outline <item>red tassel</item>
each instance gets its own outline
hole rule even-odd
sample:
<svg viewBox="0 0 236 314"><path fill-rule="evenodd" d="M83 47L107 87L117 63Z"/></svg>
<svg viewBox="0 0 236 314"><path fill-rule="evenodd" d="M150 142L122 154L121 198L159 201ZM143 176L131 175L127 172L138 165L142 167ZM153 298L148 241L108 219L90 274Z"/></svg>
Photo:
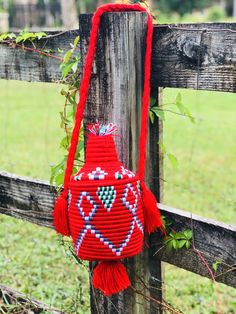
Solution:
<svg viewBox="0 0 236 314"><path fill-rule="evenodd" d="M92 281L93 283L94 288L101 290L104 294L104 295L109 296L113 294L115 294L125 289L131 285L131 284L129 279L125 268L121 261L102 261L95 267Z"/></svg>
<svg viewBox="0 0 236 314"><path fill-rule="evenodd" d="M162 222L160 212L158 208L156 199L152 192L148 189L144 182L141 184L142 192L142 199L144 211L144 215L145 227L146 231L150 234L150 233L155 231L155 229L163 227L162 226Z"/></svg>
<svg viewBox="0 0 236 314"><path fill-rule="evenodd" d="M54 206L53 217L54 219L53 224L55 228L56 232L61 234L64 236L69 236L70 234L69 230L68 215L68 206L66 196L62 194L58 196L55 202Z"/></svg>

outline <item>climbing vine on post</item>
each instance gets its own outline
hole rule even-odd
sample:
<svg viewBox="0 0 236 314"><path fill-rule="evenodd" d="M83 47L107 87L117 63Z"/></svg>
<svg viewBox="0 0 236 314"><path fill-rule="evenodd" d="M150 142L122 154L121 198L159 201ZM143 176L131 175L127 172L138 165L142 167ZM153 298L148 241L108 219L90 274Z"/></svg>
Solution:
<svg viewBox="0 0 236 314"><path fill-rule="evenodd" d="M55 184L57 188L61 188L63 183L67 154L69 147L71 137L71 133L73 128L75 117L76 109L78 101L79 93L79 89L78 68L80 60L80 54L75 55L74 52L78 44L79 40L79 35L74 40L73 44L71 44L71 48L65 53L62 63L60 64L60 68L62 76L62 82L67 85L61 89L61 95L65 97L64 108L60 113L61 123L61 128L64 128L65 134L60 143L59 146L65 153L63 159L56 165L51 167L51 174L50 183ZM73 171L73 174L76 173L83 163L84 140L83 135L83 128L81 129L79 143L77 149Z"/></svg>

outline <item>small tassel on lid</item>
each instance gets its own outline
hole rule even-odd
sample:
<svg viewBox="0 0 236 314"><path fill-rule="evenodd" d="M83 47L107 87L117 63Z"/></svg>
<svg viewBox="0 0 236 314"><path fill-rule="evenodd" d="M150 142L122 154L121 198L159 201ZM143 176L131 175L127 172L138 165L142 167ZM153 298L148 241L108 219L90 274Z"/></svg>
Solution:
<svg viewBox="0 0 236 314"><path fill-rule="evenodd" d="M109 296L113 294L119 293L121 291L129 287L131 284L129 279L125 268L123 264L119 260L117 261L105 261L99 262L99 264L95 267L93 276L92 281L94 288L101 290L104 294L104 295Z"/></svg>
<svg viewBox="0 0 236 314"><path fill-rule="evenodd" d="M68 206L67 197L65 191L63 191L57 198L54 205L53 218L53 224L55 228L56 232L61 234L64 236L70 236L68 218Z"/></svg>
<svg viewBox="0 0 236 314"><path fill-rule="evenodd" d="M156 199L152 192L149 190L144 182L141 183L142 195L142 199L144 214L145 229L149 234L153 232L158 228L162 228L162 222L160 212L158 208Z"/></svg>

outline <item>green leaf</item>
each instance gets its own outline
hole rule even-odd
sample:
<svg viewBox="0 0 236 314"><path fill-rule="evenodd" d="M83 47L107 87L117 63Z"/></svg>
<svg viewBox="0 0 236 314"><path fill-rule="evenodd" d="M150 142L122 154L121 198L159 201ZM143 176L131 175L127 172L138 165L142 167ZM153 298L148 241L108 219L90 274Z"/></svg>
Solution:
<svg viewBox="0 0 236 314"><path fill-rule="evenodd" d="M1 34L0 37L0 41L4 41L3 40L16 38L16 35L13 33L3 33L5 34Z"/></svg>
<svg viewBox="0 0 236 314"><path fill-rule="evenodd" d="M150 107L151 107L155 106L156 102L156 98L151 96L150 97Z"/></svg>
<svg viewBox="0 0 236 314"><path fill-rule="evenodd" d="M151 121L152 125L154 122L155 115L154 114L150 109L149 113L149 117Z"/></svg>
<svg viewBox="0 0 236 314"><path fill-rule="evenodd" d="M217 272L218 268L218 267L221 263L221 261L217 260L212 264L212 267L215 273Z"/></svg>
<svg viewBox="0 0 236 314"><path fill-rule="evenodd" d="M17 36L16 39L16 43L21 43L19 42L23 41L23 37L21 36Z"/></svg>
<svg viewBox="0 0 236 314"><path fill-rule="evenodd" d="M74 47L76 47L80 39L80 36L77 36L74 40L74 44L73 42Z"/></svg>
<svg viewBox="0 0 236 314"><path fill-rule="evenodd" d="M25 33L21 36L23 40L23 42L27 41L27 40L31 39L31 40L36 38L36 35L34 33L28 32L26 33Z"/></svg>
<svg viewBox="0 0 236 314"><path fill-rule="evenodd" d="M165 230L172 225L172 223L168 218L163 215L161 215L162 220L164 225L164 228Z"/></svg>
<svg viewBox="0 0 236 314"><path fill-rule="evenodd" d="M186 248L189 249L191 245L191 242L190 241L186 241Z"/></svg>
<svg viewBox="0 0 236 314"><path fill-rule="evenodd" d="M68 63L71 57L73 50L71 49L67 51L64 57L64 61L62 62L67 63Z"/></svg>
<svg viewBox="0 0 236 314"><path fill-rule="evenodd" d="M167 157L171 163L173 168L176 169L178 165L178 161L176 156L173 154L169 152L168 153L166 146L165 147L164 143L158 142L158 144L163 154L167 156Z"/></svg>
<svg viewBox="0 0 236 314"><path fill-rule="evenodd" d="M178 243L179 244L178 242L179 241L174 239L172 242L173 242L173 247L176 251L179 247Z"/></svg>
<svg viewBox="0 0 236 314"><path fill-rule="evenodd" d="M69 120L65 117L63 112L60 112L61 122L61 123L66 124L66 125L70 123L72 121Z"/></svg>
<svg viewBox="0 0 236 314"><path fill-rule="evenodd" d="M188 229L183 232L183 233L186 238L186 239L191 240L193 235L192 232L192 230Z"/></svg>
<svg viewBox="0 0 236 314"><path fill-rule="evenodd" d="M69 103L72 105L76 105L74 104L78 105L77 104L75 100L75 96L70 96L69 99Z"/></svg>
<svg viewBox="0 0 236 314"><path fill-rule="evenodd" d="M181 93L178 93L176 97L176 105L178 106L182 106L182 98Z"/></svg>
<svg viewBox="0 0 236 314"><path fill-rule="evenodd" d="M49 53L53 53L54 52L53 49L43 49L42 51L49 54Z"/></svg>
<svg viewBox="0 0 236 314"><path fill-rule="evenodd" d="M163 110L159 108L154 106L154 107L151 108L151 111L154 112L154 113L160 120L164 121L165 119L165 115Z"/></svg>
<svg viewBox="0 0 236 314"><path fill-rule="evenodd" d="M67 159L67 155L66 157L64 157L62 161L58 164L54 166L51 167L50 185L51 185L55 182L54 180L55 176L62 172L64 172L66 160Z"/></svg>
<svg viewBox="0 0 236 314"><path fill-rule="evenodd" d="M64 162L65 161L61 162L55 166L51 167L51 172L52 176L54 176L63 170L64 170Z"/></svg>
<svg viewBox="0 0 236 314"><path fill-rule="evenodd" d="M163 144L165 143L158 142L159 146L161 150L164 155L167 154L167 150L165 145Z"/></svg>
<svg viewBox="0 0 236 314"><path fill-rule="evenodd" d="M62 74L63 79L65 79L68 75L70 72L73 65L73 63L69 63L69 64L62 63L60 67Z"/></svg>
<svg viewBox="0 0 236 314"><path fill-rule="evenodd" d="M185 239L185 237L183 233L178 232L177 234L177 231L174 235L175 239L180 240L181 239Z"/></svg>
<svg viewBox="0 0 236 314"><path fill-rule="evenodd" d="M168 251L172 250L173 246L173 241L170 241L165 243L166 244L166 248Z"/></svg>
<svg viewBox="0 0 236 314"><path fill-rule="evenodd" d="M169 234L169 238L170 237L174 239L175 239L175 233L171 231Z"/></svg>
<svg viewBox="0 0 236 314"><path fill-rule="evenodd" d="M74 73L76 73L78 66L78 61L76 60L77 61L73 62L72 68L71 68Z"/></svg>
<svg viewBox="0 0 236 314"><path fill-rule="evenodd" d="M68 136L67 136L63 137L63 138L60 143L60 148L64 148L64 149L68 150L68 149L70 142L70 138L72 137Z"/></svg>
<svg viewBox="0 0 236 314"><path fill-rule="evenodd" d="M48 36L47 35L45 32L39 32L34 34L36 35L36 36L39 41L41 38Z"/></svg>
<svg viewBox="0 0 236 314"><path fill-rule="evenodd" d="M187 242L186 240L179 240L178 243L178 247L181 248L185 246Z"/></svg>
<svg viewBox="0 0 236 314"><path fill-rule="evenodd" d="M192 123L195 123L195 119L191 114L189 110L186 106L183 105L182 101L182 97L180 93L178 93L176 97L175 104L177 107L180 113L184 115L189 118Z"/></svg>
<svg viewBox="0 0 236 314"><path fill-rule="evenodd" d="M64 172L60 172L62 173L57 174L54 179L54 181L57 187L63 184L64 178Z"/></svg>
<svg viewBox="0 0 236 314"><path fill-rule="evenodd" d="M171 153L167 153L167 156L172 165L173 168L176 169L178 165L178 161L176 157L176 156Z"/></svg>
<svg viewBox="0 0 236 314"><path fill-rule="evenodd" d="M77 167L74 166L72 170L72 175L76 174L78 171Z"/></svg>
<svg viewBox="0 0 236 314"><path fill-rule="evenodd" d="M1 35L0 36L0 42L5 40L9 38L5 35L7 34L3 34Z"/></svg>
<svg viewBox="0 0 236 314"><path fill-rule="evenodd" d="M83 149L84 151L84 141L79 141L78 145L77 146L77 153L81 153L82 151Z"/></svg>
<svg viewBox="0 0 236 314"><path fill-rule="evenodd" d="M25 31L20 32L19 36L16 37L16 43L28 41L27 40L33 41L37 37L36 33L29 32L24 30Z"/></svg>
<svg viewBox="0 0 236 314"><path fill-rule="evenodd" d="M62 94L60 95L67 96L68 93L69 92L64 89L61 89L60 93Z"/></svg>

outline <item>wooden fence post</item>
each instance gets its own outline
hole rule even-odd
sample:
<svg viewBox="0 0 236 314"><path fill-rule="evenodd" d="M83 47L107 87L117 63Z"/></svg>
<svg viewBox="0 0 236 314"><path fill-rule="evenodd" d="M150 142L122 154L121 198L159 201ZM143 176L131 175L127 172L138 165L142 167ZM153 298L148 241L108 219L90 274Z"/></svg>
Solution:
<svg viewBox="0 0 236 314"><path fill-rule="evenodd" d="M146 178L148 184L150 188L157 198L158 202L163 202L163 155L158 144L160 142L162 142L163 132L163 123L159 118L155 117L154 122L150 124L149 131L149 141L147 165ZM161 264L161 260L153 258L153 254L154 250L150 248L148 251L148 262L149 274L150 296L160 301L163 299L162 280L164 270ZM152 101L156 100L155 101L154 105L159 107L162 104L163 90L162 88L152 87L151 92L151 97ZM150 306L150 314L163 313L161 305L158 309L157 304L151 301ZM157 238L151 235L149 241L150 246L152 246L152 239L155 238L154 241L155 242Z"/></svg>
<svg viewBox="0 0 236 314"><path fill-rule="evenodd" d="M84 122L89 123L97 121L113 122L118 125L120 137L115 138L120 160L129 168L136 171L137 163L141 110L141 101L143 85L143 64L145 52L146 25L147 14L138 12L125 12L123 13L106 13L102 18L96 56L93 71ZM161 298L161 275L161 267L157 260L153 261L148 250L144 249L143 253L136 257L126 260L126 264L133 287L124 292L109 298L103 296L91 287L91 313L118 313L127 314L138 313L142 314L149 313L162 313L153 302L151 307L148 300L133 290L137 290L146 295L151 295L147 286L152 285L151 296ZM158 130L153 124L150 133L148 171L148 182L158 196L160 192L159 175L160 171L159 155L157 150ZM83 63L87 51L91 21L91 15L85 14L80 16L81 54ZM156 177L152 178L154 172ZM145 289L143 282L147 285ZM158 278L154 279L157 274Z"/></svg>

